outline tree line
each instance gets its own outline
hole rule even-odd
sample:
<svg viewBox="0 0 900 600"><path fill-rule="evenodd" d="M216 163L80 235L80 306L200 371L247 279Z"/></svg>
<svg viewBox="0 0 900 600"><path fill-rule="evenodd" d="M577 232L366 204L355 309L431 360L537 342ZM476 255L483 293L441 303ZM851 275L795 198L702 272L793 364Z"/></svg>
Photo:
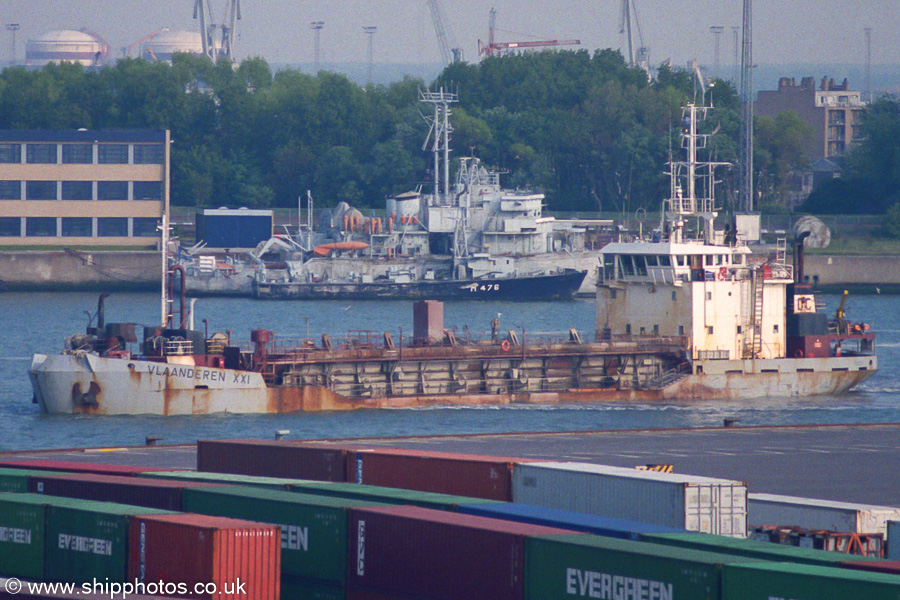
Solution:
<svg viewBox="0 0 900 600"><path fill-rule="evenodd" d="M294 207L308 189L321 207L345 201L355 206L381 208L387 195L429 185L431 158L421 149L428 127L423 115L429 108L418 103L418 90L444 88L458 93L459 102L451 106L453 156L478 156L485 165L502 171L506 187L529 187L546 193L549 210L633 213L637 209L656 211L669 190L665 163L680 152L681 107L688 102L701 102L702 89L690 71L662 65L654 79L626 64L618 50L548 51L489 58L479 63L452 63L432 83L409 77L388 85L358 86L341 74L323 71L312 75L289 69L273 71L263 59L253 58L234 64L178 53L171 64L128 58L96 70L69 63L51 64L37 70L11 66L0 73L0 129L168 128L172 138L172 204L199 207ZM757 118L755 160L758 204L771 207L783 203L791 178L810 164L801 147L811 131L797 116L787 112L776 119ZM900 107L894 99L884 98L870 107L863 125L867 140L847 157L848 170L862 181L877 181L878 208L884 211L900 198L900 151L884 152L900 143ZM740 102L733 83L716 79L705 92L704 100L715 108L704 127L717 133L709 147L711 159L736 164L739 145ZM721 173L724 203L734 201L738 174L736 167Z"/></svg>

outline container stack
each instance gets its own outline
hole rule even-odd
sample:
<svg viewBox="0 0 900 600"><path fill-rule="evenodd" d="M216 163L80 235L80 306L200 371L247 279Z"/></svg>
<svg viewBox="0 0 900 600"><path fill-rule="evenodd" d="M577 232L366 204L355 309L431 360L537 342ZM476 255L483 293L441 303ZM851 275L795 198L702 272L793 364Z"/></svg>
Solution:
<svg viewBox="0 0 900 600"><path fill-rule="evenodd" d="M232 440L198 443L198 471L84 468L51 461L0 467L0 590L4 576L30 581L85 583L100 581L139 585L129 597L145 592L164 597L344 600L551 600L558 598L702 598L710 600L900 598L900 565L872 557L746 539L747 523L803 524L855 532L889 530L900 511L889 507L825 506L748 493L745 482L597 465L330 444ZM779 507L777 513L768 512L761 503Z"/></svg>

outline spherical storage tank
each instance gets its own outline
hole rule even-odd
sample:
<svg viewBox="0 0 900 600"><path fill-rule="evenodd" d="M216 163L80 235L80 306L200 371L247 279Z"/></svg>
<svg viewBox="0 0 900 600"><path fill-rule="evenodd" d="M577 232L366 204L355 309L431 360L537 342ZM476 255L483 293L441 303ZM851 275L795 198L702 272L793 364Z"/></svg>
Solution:
<svg viewBox="0 0 900 600"><path fill-rule="evenodd" d="M103 45L98 39L88 33L72 30L58 30L48 32L26 42L26 63L38 66L42 66L52 62L66 61L79 63L86 66L90 66L98 63L102 55Z"/></svg>
<svg viewBox="0 0 900 600"><path fill-rule="evenodd" d="M173 53L184 52L196 54L202 54L202 38L200 33L195 31L162 31L141 44L141 57L147 60L171 61Z"/></svg>

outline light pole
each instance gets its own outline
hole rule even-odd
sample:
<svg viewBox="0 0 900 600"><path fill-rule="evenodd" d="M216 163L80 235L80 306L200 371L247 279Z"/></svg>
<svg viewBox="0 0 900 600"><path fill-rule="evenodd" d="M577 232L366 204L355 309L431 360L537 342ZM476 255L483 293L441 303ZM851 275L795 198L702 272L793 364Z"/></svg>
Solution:
<svg viewBox="0 0 900 600"><path fill-rule="evenodd" d="M310 28L314 30L314 72L318 73L319 69L320 51L320 32L324 25L324 21L315 21L310 24Z"/></svg>
<svg viewBox="0 0 900 600"><path fill-rule="evenodd" d="M377 30L377 26L363 26L363 31L368 35L368 70L367 85L371 86L372 82L373 49L373 37Z"/></svg>
<svg viewBox="0 0 900 600"><path fill-rule="evenodd" d="M9 23L5 25L7 30L11 32L11 54L10 65L15 65L16 61L16 32L20 29L20 25L17 23Z"/></svg>

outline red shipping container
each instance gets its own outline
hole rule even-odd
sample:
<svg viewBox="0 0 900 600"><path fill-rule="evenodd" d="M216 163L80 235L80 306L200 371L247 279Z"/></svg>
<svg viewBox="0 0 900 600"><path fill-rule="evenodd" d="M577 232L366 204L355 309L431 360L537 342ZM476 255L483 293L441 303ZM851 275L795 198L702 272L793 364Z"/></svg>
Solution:
<svg viewBox="0 0 900 600"><path fill-rule="evenodd" d="M279 527L242 520L193 514L140 516L132 518L129 527L129 580L147 584L163 582L167 585L160 592L170 596L189 598L245 598L249 600L277 600L280 594L281 540Z"/></svg>
<svg viewBox="0 0 900 600"><path fill-rule="evenodd" d="M399 597L426 598L432 600L522 600L524 593L523 572L525 536L566 534L585 535L561 529L410 506L394 506L379 508L354 508L349 511L348 568L347 579L348 589L363 593L349 596L359 598Z"/></svg>
<svg viewBox="0 0 900 600"><path fill-rule="evenodd" d="M332 445L298 442L259 440L200 440L197 444L197 471L209 472L340 482L346 482L346 466L345 451Z"/></svg>
<svg viewBox="0 0 900 600"><path fill-rule="evenodd" d="M88 473L74 474L31 476L28 482L28 491L48 495L118 503L165 510L182 511L182 491L188 487L206 487L221 486L221 484L207 482L154 479L125 476L99 475Z"/></svg>
<svg viewBox="0 0 900 600"><path fill-rule="evenodd" d="M900 561L890 560L878 561L851 561L840 563L840 567L865 571L885 573L889 574L900 575Z"/></svg>
<svg viewBox="0 0 900 600"><path fill-rule="evenodd" d="M504 501L512 501L512 472L515 464L529 461L513 458L390 448L367 448L347 451L347 465L348 481L364 484Z"/></svg>
<svg viewBox="0 0 900 600"><path fill-rule="evenodd" d="M147 472L167 471L171 469L125 465L106 464L75 461L61 461L40 459L32 460L0 460L0 468L15 468L33 470L39 470L116 475L134 475Z"/></svg>

